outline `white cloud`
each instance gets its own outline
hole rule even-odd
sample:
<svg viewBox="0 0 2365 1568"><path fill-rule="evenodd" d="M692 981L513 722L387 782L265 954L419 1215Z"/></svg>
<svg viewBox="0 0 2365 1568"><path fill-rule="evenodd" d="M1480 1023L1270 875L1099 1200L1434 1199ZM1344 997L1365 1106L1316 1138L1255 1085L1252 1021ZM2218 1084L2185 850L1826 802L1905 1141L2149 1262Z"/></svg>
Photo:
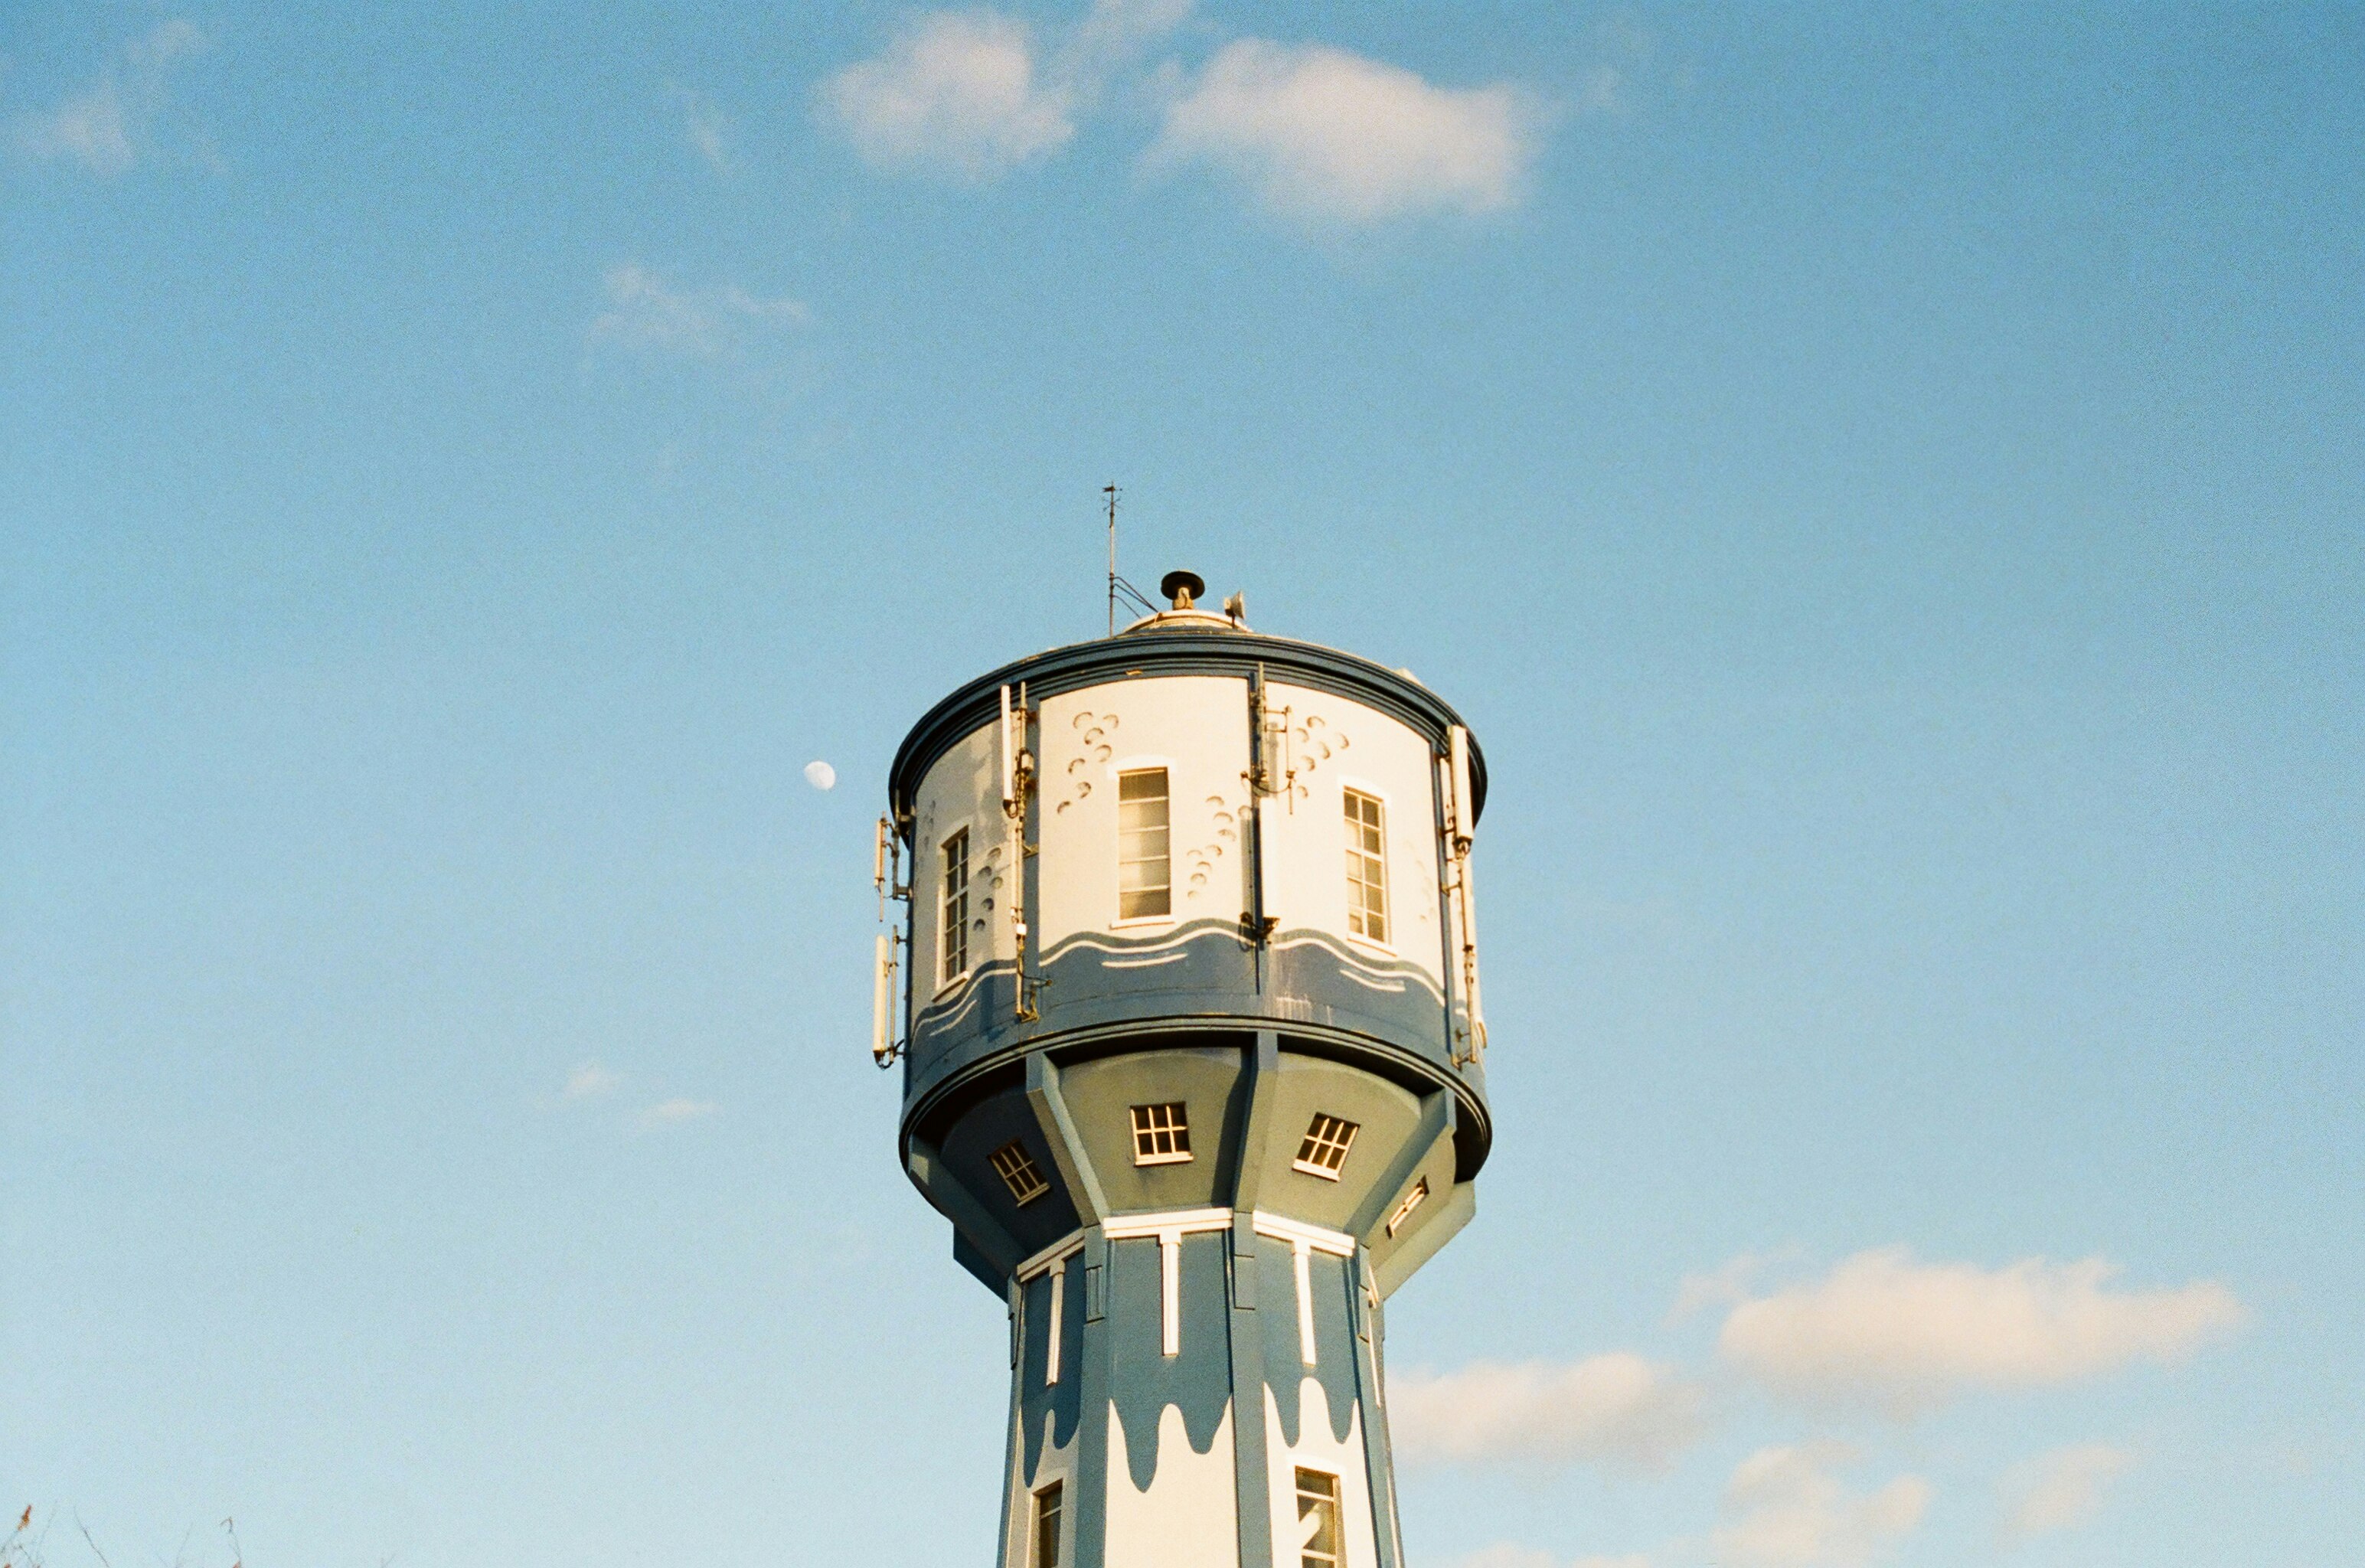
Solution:
<svg viewBox="0 0 2365 1568"><path fill-rule="evenodd" d="M640 1120L644 1126L652 1126L682 1123L713 1114L718 1108L713 1103L686 1098L673 1098L651 1105L642 1113Z"/></svg>
<svg viewBox="0 0 2365 1568"><path fill-rule="evenodd" d="M1145 158L1152 169L1204 162L1248 181L1270 208L1291 217L1362 223L1425 211L1487 212L1514 205L1533 151L1540 116L1525 93L1508 84L1471 89L1440 89L1407 70L1323 46L1291 47L1253 38L1227 44L1167 107L1163 129Z"/></svg>
<svg viewBox="0 0 2365 1568"><path fill-rule="evenodd" d="M931 12L915 18L878 57L844 68L824 81L816 98L820 118L880 166L977 182L991 180L1019 165L1053 154L1073 139L1079 115L1098 102L1110 80L1177 27L1192 9L1192 0L1095 0L1084 15L1047 50L1025 24L992 9Z"/></svg>
<svg viewBox="0 0 2365 1568"><path fill-rule="evenodd" d="M1918 1526L1927 1508L1932 1488L1920 1476L1901 1475L1867 1495L1854 1495L1828 1469L1848 1458L1846 1450L1829 1444L1765 1448L1743 1460L1729 1481L1724 1502L1726 1522L1713 1534L1714 1561L1746 1568L1858 1568Z"/></svg>
<svg viewBox="0 0 2365 1568"><path fill-rule="evenodd" d="M2014 1469L2003 1481L2001 1531L2008 1540L2017 1541L2080 1525L2098 1511L2106 1485L2133 1463L2132 1455L2113 1447L2097 1442L2061 1449Z"/></svg>
<svg viewBox="0 0 2365 1568"><path fill-rule="evenodd" d="M582 1064L570 1072L563 1090L564 1097L570 1100L591 1098L612 1092L621 1083L621 1076L594 1061Z"/></svg>
<svg viewBox="0 0 2365 1568"><path fill-rule="evenodd" d="M824 791L832 790L838 778L834 767L825 761L816 759L806 764L802 772L807 782L815 790Z"/></svg>
<svg viewBox="0 0 2365 1568"><path fill-rule="evenodd" d="M1411 1462L1462 1462L1502 1459L1551 1462L1592 1462L1662 1468L1698 1437L1702 1428L1701 1395L1697 1385L1631 1353L1613 1353L1570 1364L1480 1362L1441 1376L1414 1370L1391 1376L1388 1390L1391 1427L1398 1452Z"/></svg>
<svg viewBox="0 0 2365 1568"><path fill-rule="evenodd" d="M2098 1259L2057 1265L2034 1258L1991 1271L1967 1264L1919 1264L1902 1248L1868 1251L1843 1261L1827 1278L1741 1303L1728 1316L1719 1338L1721 1354L1780 1394L1812 1403L1874 1406L1905 1417L1967 1390L2034 1387L2071 1383L2141 1361L2171 1362L2239 1326L2247 1315L2230 1289L2214 1281L2146 1292L2111 1289L2115 1269Z"/></svg>
<svg viewBox="0 0 2365 1568"><path fill-rule="evenodd" d="M1056 151L1074 135L1069 89L1040 79L1033 40L1023 25L994 11L926 14L896 37L881 55L842 69L823 84L818 99L822 118L846 136L864 157L880 165L982 181Z"/></svg>
<svg viewBox="0 0 2365 1568"><path fill-rule="evenodd" d="M677 287L651 270L629 263L611 269L602 281L608 308L591 323L592 339L706 358L719 357L741 346L751 332L804 322L811 315L804 304L789 297L762 298L734 285L695 289Z"/></svg>
<svg viewBox="0 0 2365 1568"><path fill-rule="evenodd" d="M816 115L876 165L981 184L1059 151L1115 82L1161 83L1162 125L1142 164L1153 171L1205 163L1242 178L1272 210L1301 218L1353 224L1429 211L1484 213L1516 204L1546 115L1540 99L1508 83L1459 90L1433 85L1413 72L1333 48L1244 38L1222 47L1194 77L1171 62L1146 76L1138 69L1146 54L1190 16L1194 0L1096 0L1073 25L1045 39L1023 22L992 8L930 11L916 17L878 54L831 74L816 92ZM1607 64L1580 97L1579 113L1618 112L1622 75Z"/></svg>
<svg viewBox="0 0 2365 1568"><path fill-rule="evenodd" d="M49 110L18 115L10 128L10 140L18 154L39 161L76 163L103 176L123 174L152 148L154 126L166 110L170 74L181 62L208 48L208 39L196 25L183 18L165 21L124 47L119 62L111 63L93 85Z"/></svg>

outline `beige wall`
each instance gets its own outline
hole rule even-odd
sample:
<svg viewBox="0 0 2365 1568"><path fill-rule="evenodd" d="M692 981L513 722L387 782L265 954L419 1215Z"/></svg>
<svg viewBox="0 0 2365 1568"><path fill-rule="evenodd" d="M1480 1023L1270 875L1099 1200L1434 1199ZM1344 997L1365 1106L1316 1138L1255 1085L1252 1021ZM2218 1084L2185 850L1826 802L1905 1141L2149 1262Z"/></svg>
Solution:
<svg viewBox="0 0 2365 1568"><path fill-rule="evenodd" d="M1385 807L1390 952L1419 968L1442 988L1442 943L1440 931L1433 753L1425 737L1371 707L1329 693L1276 683L1268 688L1269 702L1289 709L1288 765L1295 774L1286 795L1267 801L1265 844L1272 861L1267 913L1278 916L1282 932L1308 927L1336 935L1351 947L1361 945L1347 935L1344 790L1351 786L1381 798Z"/></svg>
<svg viewBox="0 0 2365 1568"><path fill-rule="evenodd" d="M1236 920L1246 906L1244 832L1249 758L1247 687L1242 679L1220 677L1171 677L1121 681L1046 699L1039 705L1038 951L1048 951L1071 935L1117 931L1117 773L1132 767L1168 767L1174 897L1171 920L1122 929L1134 938L1153 935L1163 926L1203 918Z"/></svg>
<svg viewBox="0 0 2365 1568"><path fill-rule="evenodd" d="M953 992L944 987L939 959L944 840L965 825L970 833L970 961L972 970L986 961L1012 959L1015 947L1009 904L1017 885L1008 871L1014 855L1009 824L1000 806L1000 763L995 725L989 725L965 737L935 764L916 793L912 884L914 902L913 994L919 1007Z"/></svg>
<svg viewBox="0 0 2365 1568"><path fill-rule="evenodd" d="M1114 934L1138 939L1193 919L1236 919L1250 904L1246 852L1250 748L1247 682L1232 677L1167 677L1117 681L1042 700L1036 734L1038 778L1038 902L1030 946L1038 955L1080 934ZM1283 930L1317 929L1352 947L1413 963L1442 989L1444 940L1440 929L1434 756L1425 737L1379 711L1328 693L1274 682L1269 700L1289 710L1288 790L1264 801L1268 911ZM923 1006L941 994L937 956L943 839L964 823L971 830L971 961L1008 960L1015 950L1011 918L1013 845L999 803L997 728L991 723L964 738L932 767L917 791L913 882L917 911L913 969ZM1169 769L1174 909L1167 920L1119 924L1117 913L1117 774L1147 766ZM1343 791L1352 786L1385 802L1390 935L1384 949L1348 937Z"/></svg>

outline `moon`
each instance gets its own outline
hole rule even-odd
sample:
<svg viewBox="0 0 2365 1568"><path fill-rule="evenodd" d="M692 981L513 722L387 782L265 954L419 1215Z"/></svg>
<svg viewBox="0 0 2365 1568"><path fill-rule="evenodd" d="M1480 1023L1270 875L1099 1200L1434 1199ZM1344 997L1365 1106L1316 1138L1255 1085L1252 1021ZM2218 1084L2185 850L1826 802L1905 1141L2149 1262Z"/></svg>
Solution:
<svg viewBox="0 0 2365 1568"><path fill-rule="evenodd" d="M817 790L827 791L834 788L837 776L835 768L825 761L816 759L808 763L802 770L803 776L808 783Z"/></svg>

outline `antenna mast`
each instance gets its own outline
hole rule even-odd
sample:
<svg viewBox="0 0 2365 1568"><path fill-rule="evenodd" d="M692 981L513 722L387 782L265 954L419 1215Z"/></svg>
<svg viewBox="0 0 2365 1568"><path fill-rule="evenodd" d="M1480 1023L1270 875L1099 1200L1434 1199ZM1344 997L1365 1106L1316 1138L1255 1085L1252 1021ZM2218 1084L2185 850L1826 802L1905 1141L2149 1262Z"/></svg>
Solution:
<svg viewBox="0 0 2365 1568"><path fill-rule="evenodd" d="M1116 515L1119 489L1112 484L1103 487L1106 501L1108 553L1108 635L1115 636L1117 610L1121 599L1126 603L1129 611L1146 615L1154 615L1160 608L1118 573L1116 560Z"/></svg>

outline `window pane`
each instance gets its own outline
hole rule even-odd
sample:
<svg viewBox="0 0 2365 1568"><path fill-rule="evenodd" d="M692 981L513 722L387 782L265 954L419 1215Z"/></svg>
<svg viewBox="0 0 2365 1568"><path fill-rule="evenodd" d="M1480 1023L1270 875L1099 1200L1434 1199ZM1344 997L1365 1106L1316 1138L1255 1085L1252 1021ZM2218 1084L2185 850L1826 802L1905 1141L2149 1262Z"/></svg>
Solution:
<svg viewBox="0 0 2365 1568"><path fill-rule="evenodd" d="M1133 1106L1131 1112L1137 1164L1179 1162L1191 1159L1191 1150L1184 1103L1168 1103L1158 1104Z"/></svg>
<svg viewBox="0 0 2365 1568"><path fill-rule="evenodd" d="M1376 798L1351 790L1344 791L1349 933L1375 941L1386 941L1384 835L1381 803Z"/></svg>
<svg viewBox="0 0 2365 1568"><path fill-rule="evenodd" d="M950 982L967 970L969 922L968 871L969 833L964 828L945 841L942 850L944 860L941 898L940 982Z"/></svg>
<svg viewBox="0 0 2365 1568"><path fill-rule="evenodd" d="M1033 1568L1059 1568L1062 1495L1062 1484L1054 1483L1037 1495L1034 1526Z"/></svg>
<svg viewBox="0 0 2365 1568"><path fill-rule="evenodd" d="M1337 1477L1326 1473L1301 1468L1296 1471L1300 1559L1301 1568L1337 1568L1340 1562L1339 1517Z"/></svg>
<svg viewBox="0 0 2365 1568"><path fill-rule="evenodd" d="M991 1165L1002 1178L1018 1204L1023 1207L1049 1190L1037 1166L1019 1141L1014 1140L992 1152L989 1158Z"/></svg>
<svg viewBox="0 0 2365 1568"><path fill-rule="evenodd" d="M1143 769L1119 775L1118 890L1121 920L1163 915L1171 913L1171 842L1167 774L1165 769Z"/></svg>

